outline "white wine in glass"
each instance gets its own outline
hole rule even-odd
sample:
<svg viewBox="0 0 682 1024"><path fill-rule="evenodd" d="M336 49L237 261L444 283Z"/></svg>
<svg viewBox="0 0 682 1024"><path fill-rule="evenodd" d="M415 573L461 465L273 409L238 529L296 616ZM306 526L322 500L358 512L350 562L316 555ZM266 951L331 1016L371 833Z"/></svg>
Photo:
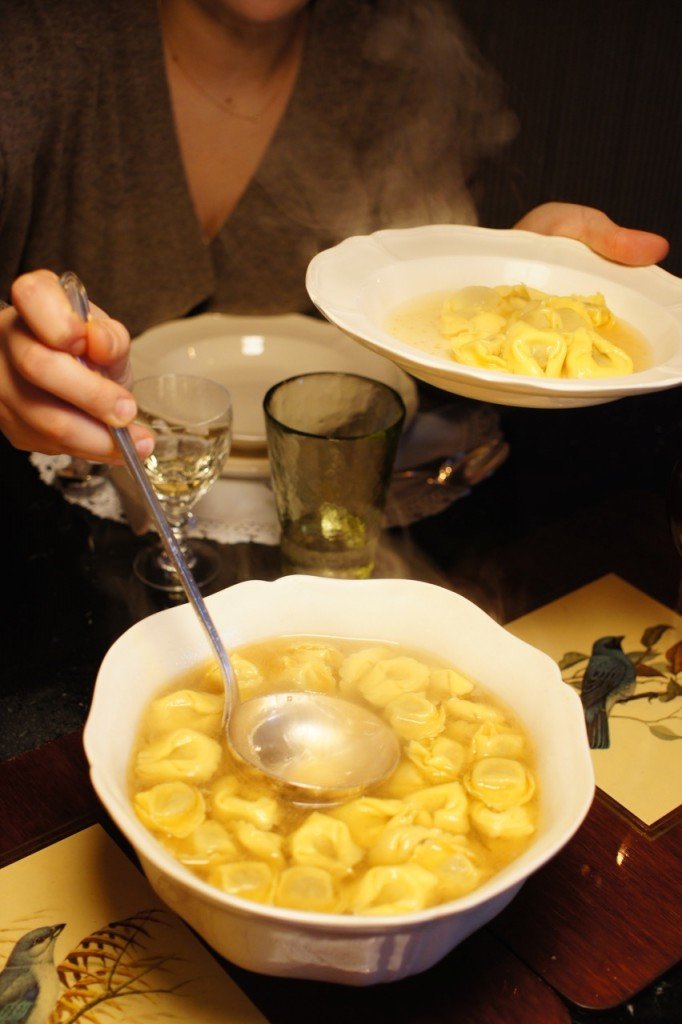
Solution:
<svg viewBox="0 0 682 1024"><path fill-rule="evenodd" d="M230 449L232 418L231 398L227 390L212 380L190 375L168 373L157 376L147 377L135 383L133 390L138 406L137 420L151 429L155 436L155 450L145 461L145 467L171 527L198 584L204 585L217 576L220 565L218 554L209 544L187 538L187 522L193 507L217 479ZM137 577L152 587L170 592L182 590L181 583L162 546L159 544L138 553L134 566Z"/></svg>

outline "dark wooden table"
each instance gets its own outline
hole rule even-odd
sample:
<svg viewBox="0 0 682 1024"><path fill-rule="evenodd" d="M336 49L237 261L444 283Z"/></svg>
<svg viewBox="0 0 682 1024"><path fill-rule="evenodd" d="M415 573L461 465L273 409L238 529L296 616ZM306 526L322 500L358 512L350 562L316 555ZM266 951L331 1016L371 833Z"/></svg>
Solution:
<svg viewBox="0 0 682 1024"><path fill-rule="evenodd" d="M682 826L674 823L654 836L642 832L599 794L583 827L556 858L530 879L507 910L424 975L391 985L362 990L261 977L225 966L273 1024L345 1021L504 1024L667 1022L682 1020L682 913L679 896ZM682 454L680 391L572 412L501 409L502 426L511 446L510 459L496 474L443 513L385 536L382 558L392 574L431 580L465 593L501 621L509 621L607 573L614 572L670 608L679 600L680 562L671 537L666 502L673 465ZM0 738L0 859L5 864L98 820L120 841L90 788L79 737L99 662L110 643L134 621L162 606L131 577L131 558L140 542L123 526L97 519L42 485L25 457L4 446L0 453L4 489L0 511L10 596L3 618ZM215 589L246 578L274 579L279 573L278 549L244 543L221 549L224 569Z"/></svg>

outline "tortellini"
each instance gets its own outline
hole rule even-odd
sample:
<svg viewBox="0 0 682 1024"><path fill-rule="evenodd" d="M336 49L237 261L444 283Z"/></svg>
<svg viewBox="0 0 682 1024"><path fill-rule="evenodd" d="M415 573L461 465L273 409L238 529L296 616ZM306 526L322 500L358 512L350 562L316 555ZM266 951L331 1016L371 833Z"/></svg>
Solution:
<svg viewBox="0 0 682 1024"><path fill-rule="evenodd" d="M234 832L235 836L243 848L252 855L277 867L283 867L285 863L283 852L283 837L274 831L267 831L258 828L248 821L239 821L234 823Z"/></svg>
<svg viewBox="0 0 682 1024"><path fill-rule="evenodd" d="M391 776L377 789L377 795L385 798L399 799L421 788L425 783L425 775L421 772L416 764L405 758L399 764Z"/></svg>
<svg viewBox="0 0 682 1024"><path fill-rule="evenodd" d="M202 822L188 835L172 847L173 853L185 864L196 867L206 867L216 864L239 859L242 854L239 845L222 824L214 820L210 819Z"/></svg>
<svg viewBox="0 0 682 1024"><path fill-rule="evenodd" d="M217 741L196 730L187 728L175 730L155 740L139 752L136 763L136 772L141 781L148 783L178 780L193 781L199 783L209 781L217 771L222 755L222 749Z"/></svg>
<svg viewBox="0 0 682 1024"><path fill-rule="evenodd" d="M459 837L448 846L443 844L437 852L445 854L442 856L434 855L434 850L426 845L420 853L419 862L433 871L438 881L438 891L441 899L453 899L466 894L476 888L489 873L481 862L480 856L470 842L465 837Z"/></svg>
<svg viewBox="0 0 682 1024"><path fill-rule="evenodd" d="M279 906L295 909L322 912L341 912L341 903L333 875L322 868L313 866L294 866L284 870L279 877L274 902Z"/></svg>
<svg viewBox="0 0 682 1024"><path fill-rule="evenodd" d="M470 366L538 377L596 378L633 373L633 359L607 336L617 322L600 293L589 296L555 296L520 284L511 286L465 288L448 298L443 305L440 318L440 332L449 342L450 355L454 360Z"/></svg>
<svg viewBox="0 0 682 1024"><path fill-rule="evenodd" d="M257 666L237 653L232 653L230 657L231 664L238 687L241 700L245 701L258 695L265 687L264 678ZM207 682L212 688L222 695L224 691L224 683L221 671L216 664L207 674Z"/></svg>
<svg viewBox="0 0 682 1024"><path fill-rule="evenodd" d="M437 877L416 863L387 866L377 866L370 869L359 882L353 896L354 913L381 915L398 914L421 910L432 904L438 884Z"/></svg>
<svg viewBox="0 0 682 1024"><path fill-rule="evenodd" d="M396 799L383 799L375 797L361 797L331 810L330 814L346 823L352 838L358 845L366 847L374 843L387 824L389 820L396 817L403 809L403 801Z"/></svg>
<svg viewBox="0 0 682 1024"><path fill-rule="evenodd" d="M411 657L401 656L378 661L360 678L357 691L371 704L383 707L402 695L423 689L428 679L429 671L426 665Z"/></svg>
<svg viewBox="0 0 682 1024"><path fill-rule="evenodd" d="M292 805L271 782L238 764L222 740L223 686L214 666L195 672L149 703L131 767L132 801L140 820L187 869L231 896L308 912L383 916L420 910L470 893L526 846L537 828L537 796L529 742L517 723L459 670L393 645L309 637L288 637L252 645L231 654L243 700L276 689L313 690L342 696L370 706L391 725L401 744L401 758L393 774L373 790L337 806L318 808Z"/></svg>
<svg viewBox="0 0 682 1024"><path fill-rule="evenodd" d="M466 785L471 794L491 809L501 811L526 803L533 795L535 786L533 777L524 765L517 761L506 758L488 757L475 762L465 780Z"/></svg>
<svg viewBox="0 0 682 1024"><path fill-rule="evenodd" d="M446 736L440 736L430 743L423 743L415 741L409 743L406 748L406 755L414 764L421 773L422 778L434 783L445 782L458 776L465 762L466 756L465 747L459 742Z"/></svg>
<svg viewBox="0 0 682 1024"><path fill-rule="evenodd" d="M210 882L225 892L238 897L262 903L272 902L275 885L275 874L267 863L255 860L244 860L216 866L209 875Z"/></svg>
<svg viewBox="0 0 682 1024"><path fill-rule="evenodd" d="M526 748L526 743L523 734L504 724L489 721L481 725L474 734L471 743L472 752L475 758L490 757L517 758L522 757Z"/></svg>
<svg viewBox="0 0 682 1024"><path fill-rule="evenodd" d="M377 865L389 865L402 864L411 860L416 849L421 842L432 834L433 830L425 826L409 823L409 817L407 821L399 821L388 825L368 852L368 862Z"/></svg>
<svg viewBox="0 0 682 1024"><path fill-rule="evenodd" d="M312 642L300 642L289 647L282 656L277 667L278 688L290 690L302 690L332 694L336 691L337 685L335 672L342 660L342 655L333 647L324 644Z"/></svg>
<svg viewBox="0 0 682 1024"><path fill-rule="evenodd" d="M458 697L451 697L444 703L448 715L454 719L462 719L467 722L494 721L502 721L504 717L502 711L497 707L481 702Z"/></svg>
<svg viewBox="0 0 682 1024"><path fill-rule="evenodd" d="M433 670L430 675L429 682L429 695L434 699L444 698L452 696L463 696L470 693L474 687L474 683L461 673L453 669L446 668Z"/></svg>
<svg viewBox="0 0 682 1024"><path fill-rule="evenodd" d="M426 738L434 736L443 731L445 720L445 709L436 705L425 697L416 693L407 693L392 699L386 706L386 716L395 733L401 738L415 739Z"/></svg>
<svg viewBox="0 0 682 1024"><path fill-rule="evenodd" d="M280 809L275 798L266 796L252 799L242 797L236 794L236 778L232 776L221 780L215 785L211 794L211 808L213 813L218 820L223 822L238 821L244 821L262 829L272 829L277 823L281 814Z"/></svg>
<svg viewBox="0 0 682 1024"><path fill-rule="evenodd" d="M532 835L536 829L533 813L525 806L513 806L505 810L496 811L479 802L473 801L471 808L472 821L481 835L496 839L517 839Z"/></svg>
<svg viewBox="0 0 682 1024"><path fill-rule="evenodd" d="M224 700L222 692L217 694L191 689L182 689L165 695L153 701L148 711L147 724L149 736L157 736L179 728L187 728L215 736L221 728Z"/></svg>
<svg viewBox="0 0 682 1024"><path fill-rule="evenodd" d="M359 683L370 670L379 661L393 655L391 649L383 646L375 646L358 650L346 657L339 670L339 690L342 695L348 697L357 691Z"/></svg>
<svg viewBox="0 0 682 1024"><path fill-rule="evenodd" d="M159 784L148 790L139 792L135 797L134 804L138 816L150 830L177 837L186 837L196 830L205 819L205 801L200 791L195 787L183 782L168 782Z"/></svg>
<svg viewBox="0 0 682 1024"><path fill-rule="evenodd" d="M293 864L322 868L337 876L348 875L363 856L363 851L352 839L349 828L345 823L327 814L314 811L306 820L290 837L289 848Z"/></svg>
<svg viewBox="0 0 682 1024"><path fill-rule="evenodd" d="M445 832L458 833L465 833L469 831L468 807L468 798L462 783L455 781L423 789L407 797L405 802L419 814L418 820L422 823L437 827Z"/></svg>

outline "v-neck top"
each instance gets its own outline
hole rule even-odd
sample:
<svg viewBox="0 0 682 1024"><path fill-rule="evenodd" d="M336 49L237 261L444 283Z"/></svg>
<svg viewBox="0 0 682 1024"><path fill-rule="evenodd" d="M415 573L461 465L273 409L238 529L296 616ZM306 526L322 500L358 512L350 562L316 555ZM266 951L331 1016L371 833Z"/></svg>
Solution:
<svg viewBox="0 0 682 1024"><path fill-rule="evenodd" d="M125 323L133 335L158 322L202 311L267 314L311 310L304 283L307 263L319 251L352 234L432 222L474 223L476 215L467 184L480 157L491 153L512 136L515 124L503 105L497 79L482 64L453 18L448 0L313 0L301 67L289 102L258 169L217 236L206 243L189 193L174 125L155 0L7 0L0 7L0 37L13 40L0 54L0 298L18 274L39 267L74 270L83 279L94 302Z"/></svg>

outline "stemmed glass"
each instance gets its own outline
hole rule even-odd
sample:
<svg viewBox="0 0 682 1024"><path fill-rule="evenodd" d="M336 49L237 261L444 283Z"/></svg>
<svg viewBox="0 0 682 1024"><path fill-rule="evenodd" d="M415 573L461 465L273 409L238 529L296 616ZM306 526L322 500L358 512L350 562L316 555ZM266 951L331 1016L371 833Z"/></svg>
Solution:
<svg viewBox="0 0 682 1024"><path fill-rule="evenodd" d="M138 407L138 421L151 428L155 436L155 450L145 461L145 468L187 562L199 586L207 584L219 573L220 561L217 553L209 544L187 537L187 525L192 509L217 479L230 449L232 420L232 406L229 392L214 381L197 376L168 373L141 379L132 388ZM151 587L169 592L181 591L182 585L162 545L158 543L140 551L134 562L134 570L139 579Z"/></svg>

